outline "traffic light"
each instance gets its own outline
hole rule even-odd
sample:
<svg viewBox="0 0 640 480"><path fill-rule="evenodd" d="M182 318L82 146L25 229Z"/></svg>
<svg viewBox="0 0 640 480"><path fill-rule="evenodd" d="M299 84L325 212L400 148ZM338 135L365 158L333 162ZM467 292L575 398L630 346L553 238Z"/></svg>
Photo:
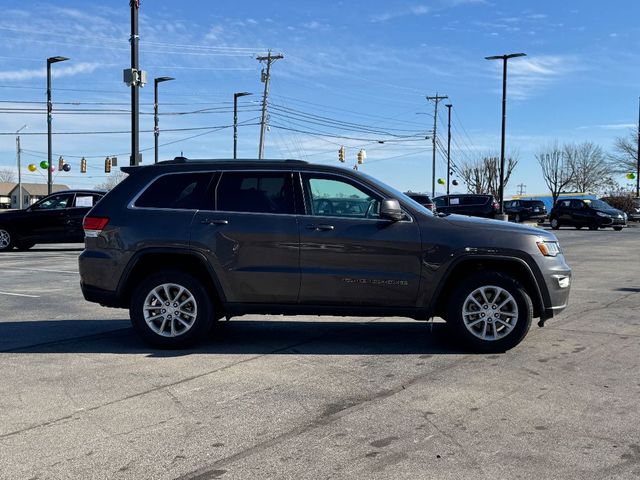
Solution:
<svg viewBox="0 0 640 480"><path fill-rule="evenodd" d="M111 171L112 161L110 157L106 157L105 162L105 170L104 168L105 173L110 173Z"/></svg>
<svg viewBox="0 0 640 480"><path fill-rule="evenodd" d="M80 168L80 172L82 173L86 173L87 169L87 162L85 158L83 157L81 160Z"/></svg>
<svg viewBox="0 0 640 480"><path fill-rule="evenodd" d="M58 170L61 171L63 170L64 166L64 160L62 156L60 156L59 159Z"/></svg>
<svg viewBox="0 0 640 480"><path fill-rule="evenodd" d="M339 161L344 163L345 161L345 147L343 146L341 146L338 152L339 156Z"/></svg>
<svg viewBox="0 0 640 480"><path fill-rule="evenodd" d="M366 151L363 149L362 149L358 152L357 157L357 163L360 164L364 164L364 160L366 159Z"/></svg>

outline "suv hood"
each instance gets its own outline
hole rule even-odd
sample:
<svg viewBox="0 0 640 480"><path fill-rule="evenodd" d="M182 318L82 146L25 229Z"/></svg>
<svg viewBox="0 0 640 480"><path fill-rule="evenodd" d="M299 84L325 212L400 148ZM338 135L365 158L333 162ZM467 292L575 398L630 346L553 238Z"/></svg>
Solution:
<svg viewBox="0 0 640 480"><path fill-rule="evenodd" d="M539 228L504 221L459 215L452 214L446 217L442 217L442 221L446 221L455 226L464 228L490 230L497 232L509 232L523 234L530 234L548 238L555 237L548 232Z"/></svg>

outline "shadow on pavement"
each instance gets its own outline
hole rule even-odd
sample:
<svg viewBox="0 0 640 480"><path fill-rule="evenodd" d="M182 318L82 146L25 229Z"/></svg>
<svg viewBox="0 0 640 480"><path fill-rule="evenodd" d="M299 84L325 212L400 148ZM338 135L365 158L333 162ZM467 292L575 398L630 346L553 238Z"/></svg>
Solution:
<svg viewBox="0 0 640 480"><path fill-rule="evenodd" d="M133 330L128 320L52 320L46 321L0 322L0 353L88 353L147 354L151 357L171 357L195 354L276 354L319 355L428 354L455 354L468 353L449 338L445 324L412 321L402 322L380 322L301 321L245 320L217 323L210 336L189 350L156 350L143 343Z"/></svg>

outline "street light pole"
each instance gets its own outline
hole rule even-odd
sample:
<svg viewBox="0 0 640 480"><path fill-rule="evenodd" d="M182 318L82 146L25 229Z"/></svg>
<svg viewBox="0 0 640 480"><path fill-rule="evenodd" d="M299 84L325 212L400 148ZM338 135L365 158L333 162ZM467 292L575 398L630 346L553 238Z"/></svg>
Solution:
<svg viewBox="0 0 640 480"><path fill-rule="evenodd" d="M640 198L640 96L639 98L639 109L638 132L637 155L636 176L636 198Z"/></svg>
<svg viewBox="0 0 640 480"><path fill-rule="evenodd" d="M68 57L57 56L47 58L47 131L48 153L48 165L47 188L48 194L52 194L52 168L51 170L52 162L52 110L51 87L51 65L54 63L60 62L68 60Z"/></svg>
<svg viewBox="0 0 640 480"><path fill-rule="evenodd" d="M526 56L526 53L515 53L511 54L485 57L486 60L497 60L499 59L503 61L503 81L502 104L502 122L501 145L500 170L499 175L500 175L499 194L500 211L499 212L504 220L504 179L505 157L505 144L506 122L506 99L507 77L507 61L511 58Z"/></svg>
<svg viewBox="0 0 640 480"><path fill-rule="evenodd" d="M21 177L21 149L19 132L28 127L26 124L16 131L16 154L18 174L18 193L19 195L18 208L21 209L23 208L23 195Z"/></svg>
<svg viewBox="0 0 640 480"><path fill-rule="evenodd" d="M450 193L450 184L451 164L450 157L451 135L451 110L452 104L445 104L448 110L448 130L447 153L447 185L446 194L449 195Z"/></svg>
<svg viewBox="0 0 640 480"><path fill-rule="evenodd" d="M158 77L154 79L154 148L154 153L155 163L158 163L158 148L159 130L158 107L158 84L162 82L174 80L174 77Z"/></svg>
<svg viewBox="0 0 640 480"><path fill-rule="evenodd" d="M234 94L234 99L233 134L233 159L235 160L237 157L237 145L238 129L237 125L238 121L237 114L237 110L238 98L244 96L252 95L252 93L246 92L239 92Z"/></svg>

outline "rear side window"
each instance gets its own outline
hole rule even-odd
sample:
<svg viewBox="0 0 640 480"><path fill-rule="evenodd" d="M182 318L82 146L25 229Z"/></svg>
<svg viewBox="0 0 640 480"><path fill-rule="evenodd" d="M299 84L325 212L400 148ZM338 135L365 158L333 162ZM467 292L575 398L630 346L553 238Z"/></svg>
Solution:
<svg viewBox="0 0 640 480"><path fill-rule="evenodd" d="M294 214L292 172L224 172L220 180L216 191L217 205L217 210L222 211L256 213L287 214Z"/></svg>
<svg viewBox="0 0 640 480"><path fill-rule="evenodd" d="M212 195L208 194L208 189L212 175L210 172L199 172L195 173L180 173L164 175L154 181L135 202L136 207L151 208L182 209L186 209L193 210L198 209L213 210L213 202Z"/></svg>

